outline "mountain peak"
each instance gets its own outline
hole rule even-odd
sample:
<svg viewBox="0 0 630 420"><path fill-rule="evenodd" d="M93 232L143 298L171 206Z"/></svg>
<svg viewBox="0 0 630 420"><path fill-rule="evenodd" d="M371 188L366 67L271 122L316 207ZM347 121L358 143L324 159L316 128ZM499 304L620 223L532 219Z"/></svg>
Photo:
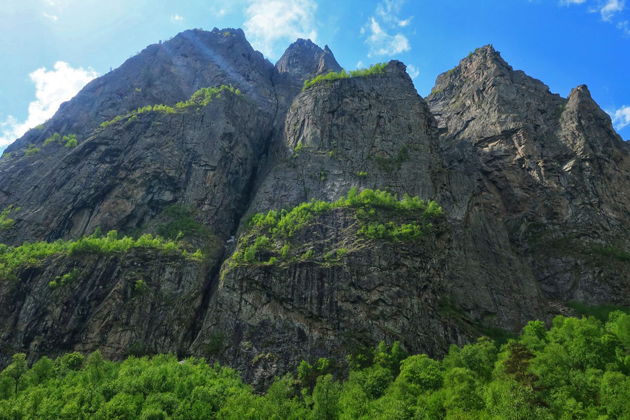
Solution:
<svg viewBox="0 0 630 420"><path fill-rule="evenodd" d="M323 50L309 39L302 39L300 38L290 45L276 64L276 68L279 73L286 73L300 79L304 79L332 71L340 71L341 67L336 60L331 50L326 45Z"/></svg>

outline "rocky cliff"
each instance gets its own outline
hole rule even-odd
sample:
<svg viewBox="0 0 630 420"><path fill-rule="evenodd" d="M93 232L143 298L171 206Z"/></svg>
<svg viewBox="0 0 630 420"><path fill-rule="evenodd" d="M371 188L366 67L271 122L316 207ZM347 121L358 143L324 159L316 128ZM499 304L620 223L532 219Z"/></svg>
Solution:
<svg viewBox="0 0 630 420"><path fill-rule="evenodd" d="M417 94L403 64L395 60L372 71L328 76L303 88L305 80L342 70L330 50L301 39L289 47L275 67L250 47L241 30L185 31L167 42L150 46L115 70L90 83L43 126L32 130L8 148L0 163L0 194L2 258L15 254L21 244L37 241L75 240L112 229L133 237L148 233L164 236L191 251L201 249L195 258L143 248L105 253L87 250L79 255L42 255L22 260L0 284L2 362L11 352L28 351L32 357L72 350L90 351L100 347L110 358L145 352L172 352L205 356L238 367L248 379L260 384L295 367L300 360L329 356L343 364L345 355L381 341L399 341L407 351L441 355L451 343L464 343L480 335L510 334L531 319L549 319L556 313L571 313L571 302L630 306L630 149L612 129L610 118L596 105L585 86L576 87L567 99L554 94L541 82L511 68L491 46L480 48L439 78L426 101Z"/></svg>

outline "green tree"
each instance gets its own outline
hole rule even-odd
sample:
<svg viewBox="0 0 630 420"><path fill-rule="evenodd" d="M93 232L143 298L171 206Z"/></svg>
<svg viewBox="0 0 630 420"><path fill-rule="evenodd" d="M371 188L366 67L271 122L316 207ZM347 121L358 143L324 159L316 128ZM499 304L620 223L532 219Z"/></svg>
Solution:
<svg viewBox="0 0 630 420"><path fill-rule="evenodd" d="M14 381L14 394L17 395L20 382L21 379L28 370L28 366L26 360L26 354L22 353L17 353L12 356L12 363L2 372Z"/></svg>
<svg viewBox="0 0 630 420"><path fill-rule="evenodd" d="M313 409L312 418L315 420L330 420L337 419L339 411L339 403L340 385L336 382L335 382L331 374L327 374L317 378L317 382L313 391Z"/></svg>

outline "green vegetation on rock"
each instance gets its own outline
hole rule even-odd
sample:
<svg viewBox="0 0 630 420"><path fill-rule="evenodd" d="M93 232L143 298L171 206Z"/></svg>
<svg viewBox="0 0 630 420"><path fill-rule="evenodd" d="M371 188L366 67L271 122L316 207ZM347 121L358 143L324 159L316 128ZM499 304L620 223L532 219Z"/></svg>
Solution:
<svg viewBox="0 0 630 420"><path fill-rule="evenodd" d="M190 207L176 204L168 207L164 210L165 223L158 226L157 233L161 236L168 239L175 239L205 236L210 236L210 229L204 225L195 220L194 215L194 209Z"/></svg>
<svg viewBox="0 0 630 420"><path fill-rule="evenodd" d="M309 79L304 82L303 91L311 87L324 82L331 82L336 80L345 79L353 77L363 77L380 74L384 74L387 63L377 63L366 69L360 69L347 72L344 70L337 72L331 72Z"/></svg>
<svg viewBox="0 0 630 420"><path fill-rule="evenodd" d="M443 215L442 208L434 201L425 201L405 194L401 200L389 192L367 189L360 192L353 187L346 196L334 202L314 201L303 203L290 210L274 210L254 215L249 222L249 231L240 238L238 249L232 257L232 263L265 263L269 265L279 261L286 261L291 254L295 255L292 240L296 233L306 227L316 216L338 209L351 209L358 222L358 234L366 239L383 240L398 242L404 242L417 240L433 229L433 222ZM307 260L314 256L313 250L306 249L301 252L298 260ZM341 258L341 254L337 251L335 254Z"/></svg>
<svg viewBox="0 0 630 420"><path fill-rule="evenodd" d="M8 206L0 212L0 231L9 229L14 226L15 222L15 220L10 218L9 215L13 212L17 211L20 209L13 206Z"/></svg>
<svg viewBox="0 0 630 420"><path fill-rule="evenodd" d="M592 316L600 320L604 321L609 318L610 313L617 311L624 312L630 314L630 307L625 307L613 305L589 305L581 302L573 301L568 303L568 306L574 310L580 315L585 316Z"/></svg>
<svg viewBox="0 0 630 420"><path fill-rule="evenodd" d="M46 146L53 143L57 143L62 145L68 148L72 148L77 146L78 142L77 138L75 134L71 134L62 136L58 133L55 133L49 137L44 141L43 145Z"/></svg>
<svg viewBox="0 0 630 420"><path fill-rule="evenodd" d="M630 314L612 312L606 322L591 318L555 317L549 330L542 321L529 322L519 337L500 345L484 337L474 343L461 347L452 345L443 360L433 359L424 354L408 356L398 343L389 346L382 343L376 348L358 351L347 358L349 374L344 376L340 363L324 358L302 362L293 373L279 378L261 395L242 382L236 371L195 358L180 360L174 356L130 357L120 362L106 361L98 351L88 355L69 353L54 359L43 357L29 367L25 354L14 354L11 363L0 374L0 419L86 418L95 419L330 419L578 419L630 419ZM252 363L277 357L270 353L260 353L252 357ZM222 340L219 336L214 345L220 348Z"/></svg>
<svg viewBox="0 0 630 420"><path fill-rule="evenodd" d="M32 144L29 144L27 148L25 149L24 154L26 156L31 156L36 154L41 151L41 149Z"/></svg>
<svg viewBox="0 0 630 420"><path fill-rule="evenodd" d="M47 258L54 256L70 256L86 254L103 254L124 253L136 248L148 248L164 252L178 254L197 261L202 258L201 251L191 253L186 250L181 243L146 234L136 239L126 236L120 237L116 231L111 231L105 236L92 235L73 241L65 241L24 243L16 247L0 244L0 280L15 279L18 269L28 266L37 266L45 262Z"/></svg>
<svg viewBox="0 0 630 420"><path fill-rule="evenodd" d="M179 102L172 106L161 104L145 106L132 111L126 114L117 116L111 120L100 123L100 127L104 128L120 121L133 118L140 114L152 112L167 114L173 114L181 111L187 108L194 107L201 107L206 106L211 103L214 99L219 98L226 92L239 96L243 96L240 90L231 86L226 85L222 85L217 87L212 87L202 88L198 90L185 102Z"/></svg>

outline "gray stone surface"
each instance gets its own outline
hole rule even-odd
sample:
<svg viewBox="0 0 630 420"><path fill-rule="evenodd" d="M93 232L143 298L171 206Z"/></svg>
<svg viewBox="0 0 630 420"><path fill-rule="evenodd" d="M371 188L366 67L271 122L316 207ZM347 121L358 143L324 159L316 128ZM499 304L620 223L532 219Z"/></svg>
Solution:
<svg viewBox="0 0 630 420"><path fill-rule="evenodd" d="M609 116L596 105L585 86L576 87L567 99L554 94L541 82L511 68L491 46L482 47L440 77L426 101L417 94L403 64L392 60L381 74L325 82L302 91L305 78L341 69L330 51L302 39L291 45L275 67L250 47L239 29L209 31L187 31L166 42L151 46L119 68L92 82L40 130L32 130L10 147L0 163L0 209L15 205L15 227L0 234L5 243L80 237L96 230L116 229L126 233L157 232L170 205L186 206L208 233L194 244L209 249L207 262L194 264L149 253L120 257L51 258L44 268L24 268L17 283L0 278L0 310L7 321L0 326L0 347L6 353L27 350L34 356L101 347L109 357L123 357L131 349L205 356L238 367L251 382L262 384L294 367L302 359L330 356L342 363L348 351L398 339L408 351L441 355L451 343L463 343L498 329L517 331L529 320L571 313L569 301L630 306L630 263L622 257L630 251L630 149L613 130ZM320 250L347 246L351 252L335 264L315 259L269 266L232 264L229 259L251 213L291 207L312 199L336 200L354 186L408 193L442 203L446 217L438 233L418 243L406 245L358 238L352 215L337 209L305 227L296 238L300 246ZM186 100L197 88L222 84L237 86L244 96L225 94L207 106L174 114L148 113L100 129L100 123L141 106ZM51 291L47 283L71 267L81 267L85 274L75 286ZM53 133L77 134L80 143L74 149L42 142ZM129 286L140 275L152 290L142 297L132 296ZM31 143L42 150L28 157L23 153Z"/></svg>

